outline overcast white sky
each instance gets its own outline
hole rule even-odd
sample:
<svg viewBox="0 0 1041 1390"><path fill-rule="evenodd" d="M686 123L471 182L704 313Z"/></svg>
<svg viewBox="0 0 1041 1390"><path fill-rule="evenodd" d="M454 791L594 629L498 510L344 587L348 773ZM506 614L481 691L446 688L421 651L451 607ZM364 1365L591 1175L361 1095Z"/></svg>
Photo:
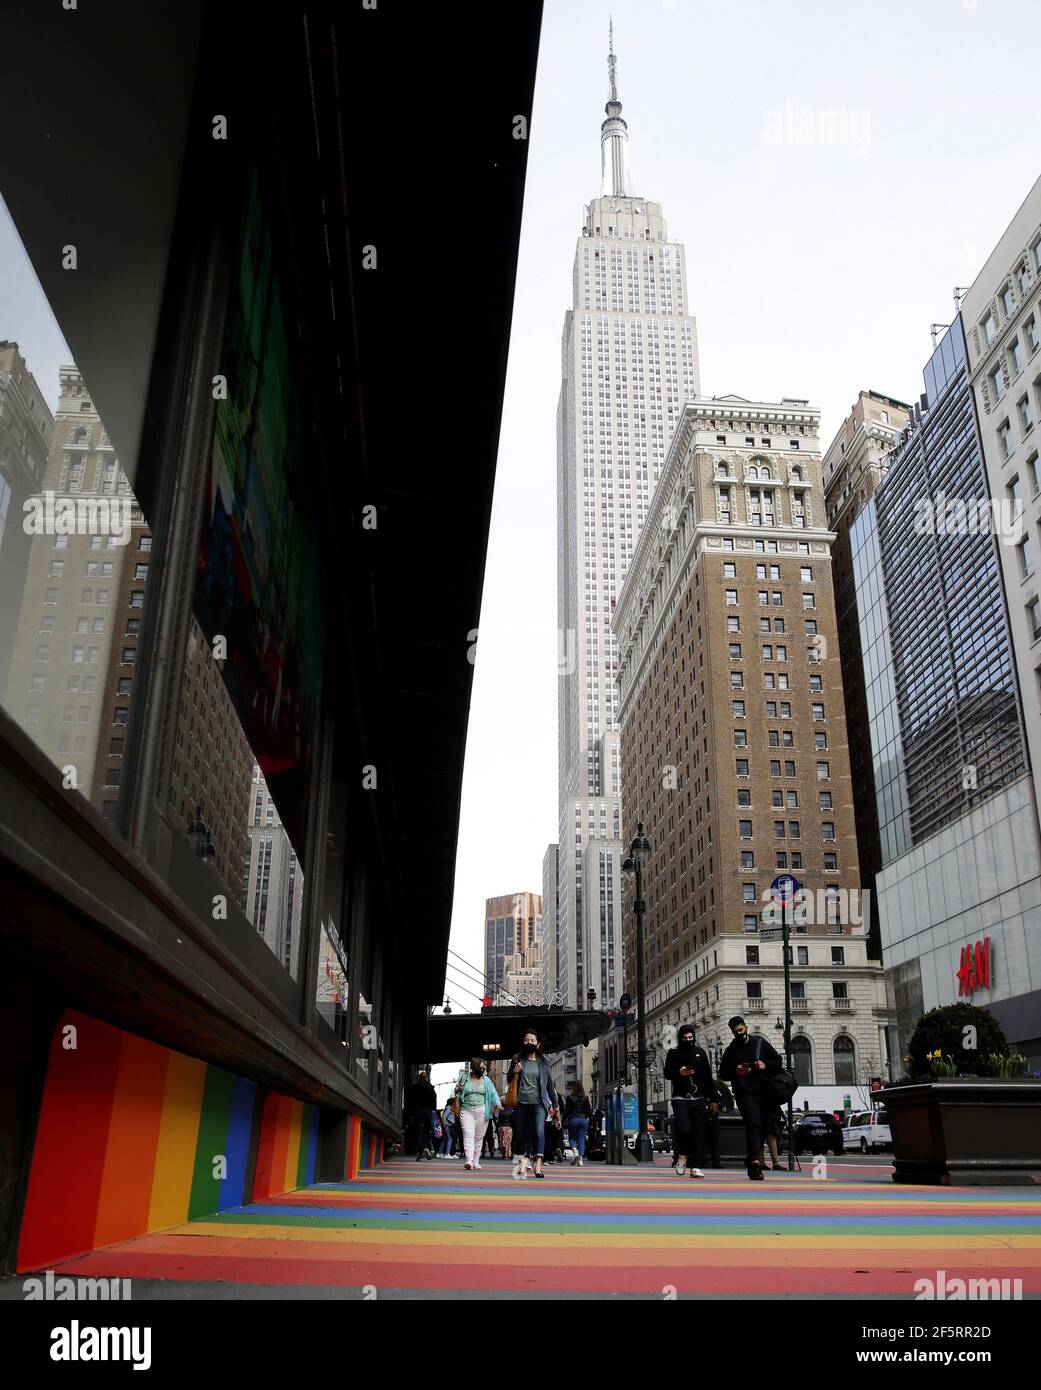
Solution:
<svg viewBox="0 0 1041 1390"><path fill-rule="evenodd" d="M468 740L452 934L452 948L480 963L485 897L521 890L541 891L542 854L557 834L555 413L560 381L560 337L584 203L600 193L599 130L605 100L608 14L613 13L623 114L628 123L635 192L662 203L671 237L685 244L690 307L698 322L702 393L777 400L785 395L808 398L822 410L822 442L828 443L862 387L914 401L931 347L929 324L952 319L952 287L969 285L1041 170L1037 112L1041 51L1037 0L674 0L547 0L536 87L509 367ZM847 112L855 144L777 144L767 140L790 105L795 130L801 109ZM450 984L449 996L468 1009L475 1001Z"/></svg>

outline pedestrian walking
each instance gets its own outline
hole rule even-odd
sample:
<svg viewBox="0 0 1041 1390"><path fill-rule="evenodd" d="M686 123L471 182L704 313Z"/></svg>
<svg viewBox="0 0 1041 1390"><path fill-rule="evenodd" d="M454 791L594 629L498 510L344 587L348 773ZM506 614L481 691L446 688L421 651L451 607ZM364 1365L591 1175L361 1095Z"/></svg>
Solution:
<svg viewBox="0 0 1041 1390"><path fill-rule="evenodd" d="M458 1130L457 1101L453 1098L446 1103L441 1115L443 1136L438 1152L437 1157L442 1158L452 1157L454 1144Z"/></svg>
<svg viewBox="0 0 1041 1390"><path fill-rule="evenodd" d="M481 1170L480 1160L485 1132L499 1106L499 1096L492 1082L486 1074L484 1060L474 1057L471 1061L469 1074L458 1090L460 1105L460 1123L462 1131L465 1170Z"/></svg>
<svg viewBox="0 0 1041 1390"><path fill-rule="evenodd" d="M503 1161L510 1161L512 1157L513 1117L513 1110L503 1104L498 1118L500 1151Z"/></svg>
<svg viewBox="0 0 1041 1390"><path fill-rule="evenodd" d="M588 1132L592 1116L592 1107L580 1081L575 1080L570 1083L571 1094L566 1098L563 1118L571 1147L576 1151L572 1161L572 1165L583 1166Z"/></svg>
<svg viewBox="0 0 1041 1390"><path fill-rule="evenodd" d="M689 1160L691 1179L704 1179L704 1168L709 1164L709 1128L711 1120L718 1114L718 1093L707 1052L696 1044L693 1026L685 1022L678 1031L677 1046L668 1052L664 1065L664 1075L672 1084L674 1170L680 1178L686 1174Z"/></svg>
<svg viewBox="0 0 1041 1390"><path fill-rule="evenodd" d="M735 1015L728 1022L734 1038L725 1051L719 1068L719 1077L732 1083L736 1103L744 1121L746 1136L746 1163L749 1179L763 1181L762 1149L764 1134L768 1133L770 1116L777 1106L769 1078L784 1069L778 1053L762 1038L750 1039L744 1019Z"/></svg>
<svg viewBox="0 0 1041 1390"><path fill-rule="evenodd" d="M425 1070L419 1072L416 1081L411 1084L406 1095L406 1103L417 1147L416 1162L424 1158L433 1159L432 1116L437 1109L437 1098L435 1090L430 1083L428 1074Z"/></svg>
<svg viewBox="0 0 1041 1390"><path fill-rule="evenodd" d="M546 1119L559 1113L559 1100L553 1083L548 1061L542 1053L539 1036L532 1028L525 1033L521 1049L512 1059L508 1071L510 1078L509 1100L513 1102L514 1116L513 1150L516 1156L513 1173L515 1178L527 1178L530 1172L538 1179L544 1178L543 1163L546 1146Z"/></svg>

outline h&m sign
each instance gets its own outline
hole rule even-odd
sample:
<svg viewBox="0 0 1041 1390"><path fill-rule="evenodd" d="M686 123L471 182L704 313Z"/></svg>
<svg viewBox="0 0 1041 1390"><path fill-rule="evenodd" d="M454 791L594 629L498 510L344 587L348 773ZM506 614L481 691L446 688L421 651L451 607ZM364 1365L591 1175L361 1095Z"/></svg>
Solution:
<svg viewBox="0 0 1041 1390"><path fill-rule="evenodd" d="M991 988L990 959L990 937L961 948L959 968L956 973L959 996L972 995L977 988Z"/></svg>

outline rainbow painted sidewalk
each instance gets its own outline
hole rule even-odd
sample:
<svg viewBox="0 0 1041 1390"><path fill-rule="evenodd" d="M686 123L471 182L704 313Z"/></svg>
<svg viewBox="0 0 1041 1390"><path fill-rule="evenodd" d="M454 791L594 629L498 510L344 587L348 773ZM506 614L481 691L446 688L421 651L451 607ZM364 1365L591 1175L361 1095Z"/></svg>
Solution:
<svg viewBox="0 0 1041 1390"><path fill-rule="evenodd" d="M397 1159L347 1184L318 1185L107 1247L56 1266L56 1273L267 1286L315 1286L437 1293L526 1292L597 1295L660 1294L672 1285L678 1296L753 1293L804 1296L850 1295L910 1298L917 1277L1020 1279L1024 1298L1041 1294L1041 1190L896 1188L885 1171L859 1176L853 1165L836 1165L828 1181L813 1180L811 1172L771 1174L763 1184L749 1184L742 1172L719 1171L703 1182L677 1178L663 1159L650 1170L596 1166L551 1168L545 1181L513 1181L508 1165L490 1159L480 1173L467 1173L456 1160L424 1164Z"/></svg>

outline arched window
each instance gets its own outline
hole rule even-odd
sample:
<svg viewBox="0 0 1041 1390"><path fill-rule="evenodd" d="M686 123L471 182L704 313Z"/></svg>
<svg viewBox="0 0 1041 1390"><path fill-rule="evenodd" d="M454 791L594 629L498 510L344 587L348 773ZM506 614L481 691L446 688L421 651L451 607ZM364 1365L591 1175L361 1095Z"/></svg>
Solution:
<svg viewBox="0 0 1041 1390"><path fill-rule="evenodd" d="M790 473L791 481L796 482L801 482L803 479L802 469L797 466L792 468Z"/></svg>
<svg viewBox="0 0 1041 1390"><path fill-rule="evenodd" d="M813 1076L812 1053L810 1040L804 1036L797 1036L792 1038L792 1063L795 1076L800 1086L805 1087L814 1085Z"/></svg>
<svg viewBox="0 0 1041 1390"><path fill-rule="evenodd" d="M74 445L86 444L87 433L86 428L80 427L74 431L73 441Z"/></svg>
<svg viewBox="0 0 1041 1390"><path fill-rule="evenodd" d="M833 1045L834 1077L834 1085L854 1084L856 1077L854 1041L848 1034L840 1034L835 1039Z"/></svg>
<svg viewBox="0 0 1041 1390"><path fill-rule="evenodd" d="M771 473L769 465L764 463L761 468L760 476L764 479L768 479L771 477Z"/></svg>
<svg viewBox="0 0 1041 1390"><path fill-rule="evenodd" d="M758 479L759 475L759 469L754 465L750 465L747 471L747 476L750 478Z"/></svg>
<svg viewBox="0 0 1041 1390"><path fill-rule="evenodd" d="M729 477L730 475L729 465L725 462L718 462L716 465L716 470L717 476L724 477Z"/></svg>

